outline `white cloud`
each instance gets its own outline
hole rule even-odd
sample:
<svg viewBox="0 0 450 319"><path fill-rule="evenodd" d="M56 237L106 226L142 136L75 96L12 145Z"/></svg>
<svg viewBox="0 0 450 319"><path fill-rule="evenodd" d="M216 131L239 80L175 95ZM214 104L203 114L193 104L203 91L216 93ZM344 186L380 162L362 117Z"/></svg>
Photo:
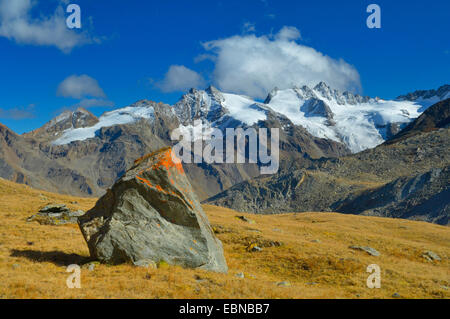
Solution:
<svg viewBox="0 0 450 319"><path fill-rule="evenodd" d="M213 75L214 84L224 91L247 95L258 98L264 98L275 87L282 89L291 87L295 85L316 85L319 81L324 81L334 88L342 90L359 91L361 87L359 73L355 68L341 59L337 60L329 57L310 47L300 44L295 41L301 38L299 30L293 27L285 27L274 36L257 36L253 34L240 36L235 36L219 40L212 41L202 44L206 50L216 55L215 64Z"/></svg>
<svg viewBox="0 0 450 319"><path fill-rule="evenodd" d="M37 2L29 0L0 0L0 36L17 41L17 43L24 44L55 46L66 53L70 52L74 47L93 42L85 32L79 33L67 28L65 13L62 5L59 5L53 15L45 17L35 18L31 17L31 10Z"/></svg>
<svg viewBox="0 0 450 319"><path fill-rule="evenodd" d="M166 92L184 91L193 88L197 88L205 86L205 80L200 74L181 65L171 65L163 80L160 81L155 84L161 91Z"/></svg>
<svg viewBox="0 0 450 319"><path fill-rule="evenodd" d="M86 97L105 98L106 96L103 90L95 79L87 75L74 75L67 77L64 81L59 84L57 91L57 95L70 98L81 99Z"/></svg>
<svg viewBox="0 0 450 319"><path fill-rule="evenodd" d="M290 41L293 40L293 41L301 39L301 35L300 31L296 28L291 26L285 26L275 35L275 39L278 40Z"/></svg>

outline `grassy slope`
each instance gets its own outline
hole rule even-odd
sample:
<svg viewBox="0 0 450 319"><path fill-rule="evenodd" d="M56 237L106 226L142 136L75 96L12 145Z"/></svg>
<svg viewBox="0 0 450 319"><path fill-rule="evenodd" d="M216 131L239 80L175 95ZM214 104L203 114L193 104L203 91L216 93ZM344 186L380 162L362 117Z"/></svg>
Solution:
<svg viewBox="0 0 450 319"><path fill-rule="evenodd" d="M66 203L72 208L87 210L94 205L95 200L78 198L48 193L6 181L0 179L0 298L359 298L389 298L396 292L406 298L450 298L450 272L450 228L421 222L323 213L312 213L271 216L247 216L257 222L251 225L234 217L238 214L230 210L211 206L204 206L218 237L222 240L230 270L228 274L218 274L172 267L150 270L125 265L119 266L98 265L94 271L82 269L82 289L68 289L65 282L68 275L65 271L65 265L87 262L88 249L77 226L42 226L36 223L27 223L25 219L47 203ZM382 289L368 289L366 285L366 266L376 262L382 269ZM272 240L285 244L280 247L265 247L261 253L252 253L245 251L249 243L257 243L262 247ZM349 245L368 245L381 252L381 257L372 257L363 252L348 249ZM432 250L441 256L442 262L430 263L421 257L423 250ZM276 282L287 281L292 283L292 287L277 287ZM235 273L245 272L245 279L237 278ZM68 204L75 201L79 204Z"/></svg>

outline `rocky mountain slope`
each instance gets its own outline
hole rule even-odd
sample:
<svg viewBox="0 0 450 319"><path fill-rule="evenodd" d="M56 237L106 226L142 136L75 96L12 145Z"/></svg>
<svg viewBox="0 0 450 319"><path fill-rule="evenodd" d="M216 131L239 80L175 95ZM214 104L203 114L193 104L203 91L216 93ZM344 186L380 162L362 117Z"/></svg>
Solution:
<svg viewBox="0 0 450 319"><path fill-rule="evenodd" d="M214 111L222 115L220 120L214 124L222 123L224 132L226 127L249 129L249 124L233 118L222 94L212 87L204 92L193 90L187 94L173 107L166 104L142 100L128 107L105 113L99 119L82 109L60 115L39 129L20 136L5 128L8 136L13 137L3 141L6 146L0 154L0 176L18 182L23 182L38 188L78 195L99 196L117 180L136 159L148 153L177 142L171 140L170 135L175 129L192 127L193 121L199 119L203 120L205 127L210 126ZM252 127L280 128L280 166L288 167L304 156L315 158L332 157L348 154L349 150L344 145L330 140L314 137L302 127L296 126L286 117L266 109L266 119L252 123ZM258 176L260 172L258 164L200 164L186 164L185 168L196 192L201 199L206 199L242 181ZM182 116L188 108L191 115L188 119Z"/></svg>
<svg viewBox="0 0 450 319"><path fill-rule="evenodd" d="M343 203L338 206L335 210L339 212L351 214L360 214L372 216L378 216L422 220L444 225L449 225L450 207L450 165L443 168L434 168L425 173L410 177L401 177L381 187L363 192L362 194L349 196Z"/></svg>
<svg viewBox="0 0 450 319"><path fill-rule="evenodd" d="M183 96L174 106L143 100L126 107L108 112L98 118L82 108L72 112L66 111L39 129L20 136L5 127L1 128L0 176L14 181L26 183L35 187L82 196L100 196L120 177L136 158L165 146L170 146L177 142L171 140L170 135L176 129L186 132L195 132L195 121L201 121L204 131L218 127L226 136L226 128L278 128L280 133L280 171L308 168L316 159L341 157L382 143L425 110L431 102L449 95L448 85L436 90L407 95L394 101L386 101L333 90L323 82L312 88L306 87L272 91L264 103L239 95L223 93L212 87L205 90L192 90ZM185 165L186 172L198 196L203 200L222 192L239 183L259 176L262 164L213 164L199 163Z"/></svg>
<svg viewBox="0 0 450 319"><path fill-rule="evenodd" d="M450 123L450 99L447 99L437 103L432 107L426 110L418 119L411 123L405 128L400 132L385 143L391 144L411 136L441 128L449 127Z"/></svg>
<svg viewBox="0 0 450 319"><path fill-rule="evenodd" d="M416 120L410 127L418 128L416 134L356 154L335 159L324 159L312 161L310 167L293 171L283 171L276 175L266 178L261 177L238 184L226 191L211 198L206 202L243 211L268 214L283 212L308 211L335 211L347 213L363 213L371 207L367 202L371 198L378 198L371 203L377 215L425 220L448 224L448 199L447 195L449 182L446 168L450 163L450 134L448 126L430 131L426 125L420 132L420 123L433 121L427 120L428 116L436 115L433 120L439 123L445 123L449 107L449 99L431 107L423 117ZM442 198L433 211L426 209L428 203ZM409 184L422 179L427 180L411 188ZM391 200L383 204L382 197L385 201L387 192L391 195ZM410 194L412 193L421 194L419 199ZM402 192L411 193L408 195L396 196Z"/></svg>

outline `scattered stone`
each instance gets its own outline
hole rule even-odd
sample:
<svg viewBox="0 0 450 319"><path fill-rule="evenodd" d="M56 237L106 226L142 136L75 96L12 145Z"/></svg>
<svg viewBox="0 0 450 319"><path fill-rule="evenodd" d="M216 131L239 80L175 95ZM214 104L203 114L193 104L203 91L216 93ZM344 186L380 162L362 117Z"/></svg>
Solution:
<svg viewBox="0 0 450 319"><path fill-rule="evenodd" d="M198 275L195 275L194 278L195 279L197 283L203 283L208 282L208 279L203 278Z"/></svg>
<svg viewBox="0 0 450 319"><path fill-rule="evenodd" d="M155 269L159 268L158 267L158 266L154 261L150 260L140 260L132 263L134 264L132 265L139 267Z"/></svg>
<svg viewBox="0 0 450 319"><path fill-rule="evenodd" d="M220 272L227 272L227 265L224 257L222 243L215 237L208 220L192 187L184 172L182 164L177 161L173 161L171 148L166 148L137 159L134 164L97 203L96 206L79 219L80 229L89 247L91 257L108 264L132 263L140 260L163 261L168 264L191 268L197 268Z"/></svg>
<svg viewBox="0 0 450 319"><path fill-rule="evenodd" d="M400 294L399 293L395 293L391 296L394 298L401 298Z"/></svg>
<svg viewBox="0 0 450 319"><path fill-rule="evenodd" d="M250 224L255 224L255 221L247 218L244 216L237 216L235 217L241 220Z"/></svg>
<svg viewBox="0 0 450 319"><path fill-rule="evenodd" d="M247 251L252 252L261 252L262 250L263 249L258 246L256 245L258 244L252 243L254 244L250 244L247 248Z"/></svg>
<svg viewBox="0 0 450 319"><path fill-rule="evenodd" d="M291 283L287 281L285 281L277 283L277 286L280 287L290 287L291 285Z"/></svg>
<svg viewBox="0 0 450 319"><path fill-rule="evenodd" d="M315 239L310 242L314 243L320 243L322 242L318 239Z"/></svg>
<svg viewBox="0 0 450 319"><path fill-rule="evenodd" d="M427 251L421 256L431 262L434 261L441 261L441 260L440 256L435 253L431 251Z"/></svg>
<svg viewBox="0 0 450 319"><path fill-rule="evenodd" d="M84 211L80 210L76 211L71 211L66 205L62 204L50 204L40 209L38 213L32 216L27 219L28 222L36 221L42 225L56 225L73 224L77 224L78 220L78 217L84 215Z"/></svg>
<svg viewBox="0 0 450 319"><path fill-rule="evenodd" d="M245 278L245 277L244 273L240 272L242 273L237 273L235 276L239 278Z"/></svg>
<svg viewBox="0 0 450 319"><path fill-rule="evenodd" d="M316 282L310 282L305 284L309 285L318 285L318 283Z"/></svg>
<svg viewBox="0 0 450 319"><path fill-rule="evenodd" d="M360 250L364 251L373 256L380 256L380 253L376 250L373 248L365 246L350 246L349 248L351 249Z"/></svg>
<svg viewBox="0 0 450 319"><path fill-rule="evenodd" d="M99 263L101 262L96 261L92 261L92 262L87 263L83 265L82 266L83 269L88 269L90 271L94 271L96 266L101 264Z"/></svg>

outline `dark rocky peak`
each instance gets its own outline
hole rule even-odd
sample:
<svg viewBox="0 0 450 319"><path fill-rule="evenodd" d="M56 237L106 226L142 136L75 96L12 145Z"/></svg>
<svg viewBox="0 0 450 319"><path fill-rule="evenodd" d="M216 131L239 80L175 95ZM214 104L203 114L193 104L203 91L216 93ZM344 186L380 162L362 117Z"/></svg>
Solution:
<svg viewBox="0 0 450 319"><path fill-rule="evenodd" d="M437 90L433 89L429 90L419 90L397 97L397 100L401 100L414 101L421 99L429 99L435 97L439 99L440 100L450 97L450 85L446 84L437 89Z"/></svg>
<svg viewBox="0 0 450 319"><path fill-rule="evenodd" d="M276 96L279 91L279 89L280 88L276 87L272 89L269 93L264 102L264 104L269 104L273 98L275 96Z"/></svg>

